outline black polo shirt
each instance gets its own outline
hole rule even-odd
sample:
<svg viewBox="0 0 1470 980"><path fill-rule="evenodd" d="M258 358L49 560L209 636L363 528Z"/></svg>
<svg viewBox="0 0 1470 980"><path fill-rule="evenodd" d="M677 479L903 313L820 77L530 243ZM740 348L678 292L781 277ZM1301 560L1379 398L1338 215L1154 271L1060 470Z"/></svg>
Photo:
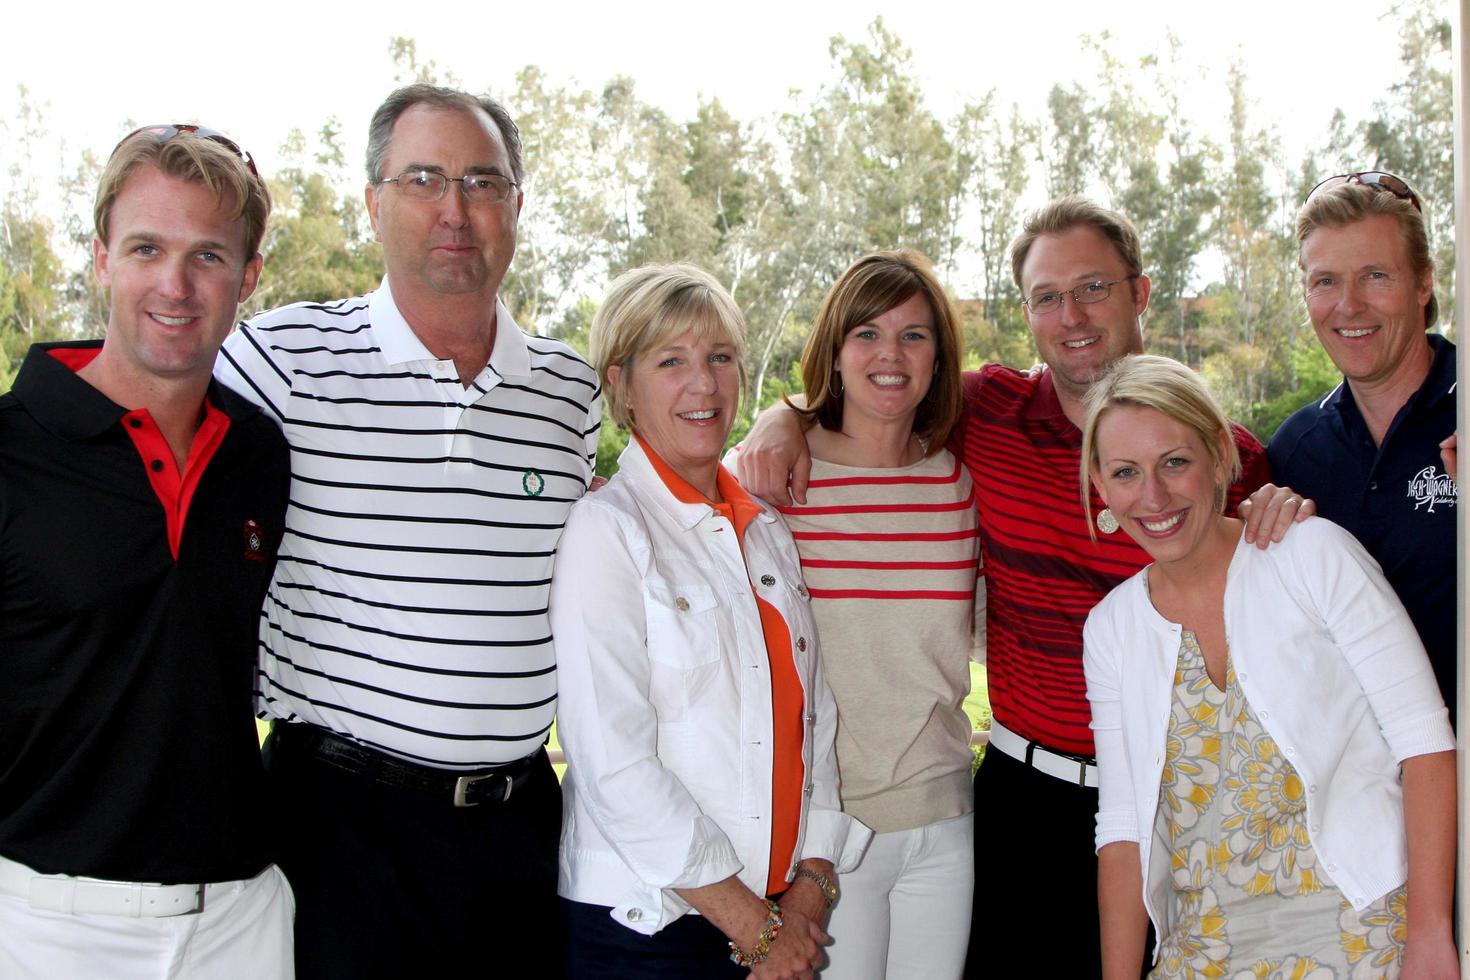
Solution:
<svg viewBox="0 0 1470 980"><path fill-rule="evenodd" d="M0 398L0 809L0 854L42 872L168 883L223 881L253 877L271 861L270 817L252 710L259 616L281 534L289 482L287 447L277 426L252 404L212 381L203 425L171 520L166 491L173 461L149 450L167 448L146 413L124 411L72 371L100 342L32 346L10 393Z"/></svg>
<svg viewBox="0 0 1470 980"><path fill-rule="evenodd" d="M1427 650L1447 704L1455 705L1456 539L1457 485L1443 467L1438 444L1456 430L1456 354L1454 345L1437 334L1426 335L1434 355L1427 379L1396 415L1381 446L1376 446L1346 381L1321 400L1305 406L1282 424L1267 447L1276 480L1315 500L1320 514L1352 532L1379 564L1410 615Z"/></svg>

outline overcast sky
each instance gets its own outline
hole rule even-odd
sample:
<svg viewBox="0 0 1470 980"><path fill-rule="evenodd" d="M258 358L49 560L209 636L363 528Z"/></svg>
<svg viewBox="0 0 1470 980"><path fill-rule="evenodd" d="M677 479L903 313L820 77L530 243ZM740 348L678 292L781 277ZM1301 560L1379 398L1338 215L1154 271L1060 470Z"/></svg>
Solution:
<svg viewBox="0 0 1470 980"><path fill-rule="evenodd" d="M1225 114L1224 75L1231 57L1243 58L1262 119L1276 121L1292 152L1319 142L1334 107L1360 119L1398 75L1396 24L1381 19L1389 0L1348 0L1327 5L1254 0L1218 4L1149 0L1104 4L1071 0L951 3L911 0L885 7L871 2L672 2L568 3L362 2L348 6L307 2L102 4L90 0L61 4L32 1L12 5L0 45L0 87L10 121L18 82L45 108L48 129L65 137L72 153L85 146L105 156L130 118L144 123L195 120L230 133L269 170L290 127L314 132L329 114L343 121L352 160L360 159L368 115L393 84L388 39L396 34L416 37L419 53L458 75L470 88L508 92L519 67L536 63L555 81L573 80L595 87L617 73L634 77L640 95L681 119L690 115L700 95L718 96L735 115L749 120L787 108L790 89L813 89L833 76L827 50L831 35L861 38L877 14L909 47L931 108L942 116L991 89L1037 113L1053 82L1092 78L1095 62L1082 52L1078 36L1111 32L1118 53L1131 57L1162 49L1166 31L1174 31L1195 71L1185 97L1202 129L1219 130Z"/></svg>

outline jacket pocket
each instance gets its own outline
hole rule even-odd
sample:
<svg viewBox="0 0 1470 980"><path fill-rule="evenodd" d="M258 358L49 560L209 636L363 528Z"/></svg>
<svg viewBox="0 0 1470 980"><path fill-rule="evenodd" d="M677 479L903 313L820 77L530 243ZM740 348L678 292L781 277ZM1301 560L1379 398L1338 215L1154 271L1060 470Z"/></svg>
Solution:
<svg viewBox="0 0 1470 980"><path fill-rule="evenodd" d="M678 584L661 579L647 579L644 585L649 657L656 663L677 669L690 670L711 664L721 659L720 619L716 594L707 583L692 583Z"/></svg>

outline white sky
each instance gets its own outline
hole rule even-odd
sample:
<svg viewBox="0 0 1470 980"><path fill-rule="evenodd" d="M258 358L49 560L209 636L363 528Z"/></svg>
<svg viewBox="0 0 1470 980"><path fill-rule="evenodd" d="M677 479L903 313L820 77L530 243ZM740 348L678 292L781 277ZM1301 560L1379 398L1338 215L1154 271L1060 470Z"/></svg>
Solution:
<svg viewBox="0 0 1470 980"><path fill-rule="evenodd" d="M12 124L18 83L26 85L50 132L65 137L67 161L87 147L105 158L129 119L142 123L195 121L229 133L270 173L289 128L313 134L330 114L341 120L353 166L362 156L368 117L393 84L388 42L395 33L417 38L419 55L458 75L466 87L509 94L517 69L535 63L556 83L574 80L594 89L616 73L634 77L640 96L681 119L690 117L700 95L718 96L737 117L751 121L789 108L791 88L812 90L834 77L827 46L833 34L860 40L877 14L907 45L931 109L943 117L996 87L1002 106L1013 101L1039 116L1052 83L1094 78L1095 60L1082 51L1078 36L1111 31L1114 51L1128 61L1163 48L1168 29L1180 37L1190 72L1184 100L1200 130L1223 139L1227 104L1224 89L1227 65L1237 55L1245 62L1258 120L1276 124L1294 167L1305 147L1319 145L1335 107L1360 120L1399 75L1396 22L1382 19L1391 0L1342 0L1326 5L1277 0L1238 0L1232 3L1143 0L1105 4L1080 0L972 0L968 3L909 0L887 8L868 2L746 0L720 5L656 0L527 4L364 0L353 5L275 0L258 2L50 3L25 0L11 6L0 42L0 120ZM15 154L0 130L0 187ZM50 190L54 176L42 173L39 185Z"/></svg>

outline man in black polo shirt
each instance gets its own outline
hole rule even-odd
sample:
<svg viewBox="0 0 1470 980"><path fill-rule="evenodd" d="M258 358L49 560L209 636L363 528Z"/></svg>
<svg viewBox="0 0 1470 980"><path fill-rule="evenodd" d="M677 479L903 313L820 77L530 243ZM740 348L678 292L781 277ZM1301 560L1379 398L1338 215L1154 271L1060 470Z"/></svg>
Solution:
<svg viewBox="0 0 1470 980"><path fill-rule="evenodd" d="M33 346L0 410L0 823L0 977L279 977L290 973L291 898L272 860L262 771L251 710L257 624L281 532L288 485L287 449L277 427L248 402L210 380L216 353L262 269L258 248L271 203L249 158L223 136L188 125L140 129L118 145L103 174L95 209L94 267L112 302L104 341Z"/></svg>
<svg viewBox="0 0 1470 980"><path fill-rule="evenodd" d="M1455 705L1456 537L1457 483L1440 456L1456 425L1456 356L1454 344L1429 331L1437 317L1433 272L1419 200L1407 183L1387 173L1363 173L1330 178L1313 191L1299 213L1297 229L1307 308L1317 336L1345 379L1333 392L1301 409L1278 428L1267 449L1276 479L1316 501L1320 514L1352 532L1381 566L1410 615L1427 650L1447 704Z"/></svg>

